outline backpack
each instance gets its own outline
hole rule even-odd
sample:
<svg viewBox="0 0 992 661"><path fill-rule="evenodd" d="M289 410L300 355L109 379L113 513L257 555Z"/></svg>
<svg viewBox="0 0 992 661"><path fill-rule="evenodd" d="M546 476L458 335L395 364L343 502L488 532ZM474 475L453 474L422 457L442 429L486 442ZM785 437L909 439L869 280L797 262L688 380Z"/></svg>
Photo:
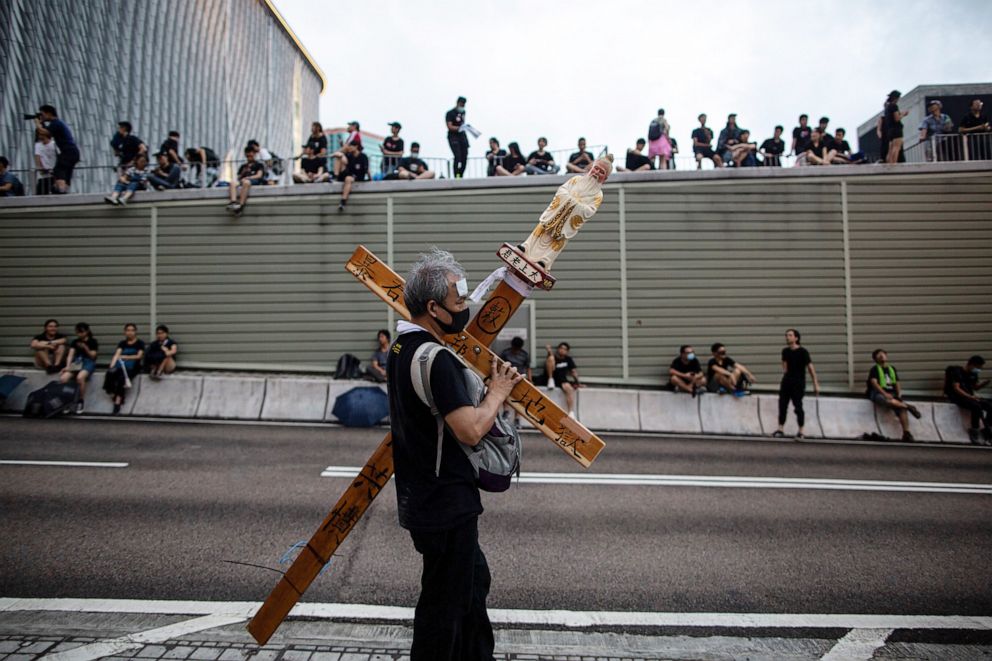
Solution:
<svg viewBox="0 0 992 661"><path fill-rule="evenodd" d="M658 140L662 135L662 128L660 123L654 120L652 120L649 126L648 135L648 139L651 141Z"/></svg>
<svg viewBox="0 0 992 661"><path fill-rule="evenodd" d="M345 353L338 359L333 379L358 379L362 378L361 362L354 354Z"/></svg>
<svg viewBox="0 0 992 661"><path fill-rule="evenodd" d="M52 381L41 388L32 392L28 395L23 413L23 417L50 418L72 412L79 399L79 386L74 382L63 384L57 381Z"/></svg>
<svg viewBox="0 0 992 661"><path fill-rule="evenodd" d="M503 492L509 488L514 474L519 477L522 449L517 429L497 414L494 424L474 448L458 442L473 468L478 488L490 492ZM429 407L437 423L437 453L435 474L439 477L441 461L444 429L444 420L434 403L430 385L430 373L434 360L440 351L449 349L433 342L426 342L415 351L411 367L411 376L414 389L421 401ZM466 388L474 405L478 406L485 393L485 385L481 378L469 369L463 370Z"/></svg>

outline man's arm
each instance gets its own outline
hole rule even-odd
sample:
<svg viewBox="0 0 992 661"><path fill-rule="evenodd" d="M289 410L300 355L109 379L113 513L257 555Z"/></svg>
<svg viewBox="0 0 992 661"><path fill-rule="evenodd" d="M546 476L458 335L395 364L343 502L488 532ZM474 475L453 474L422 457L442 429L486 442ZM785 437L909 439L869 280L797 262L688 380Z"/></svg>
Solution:
<svg viewBox="0 0 992 661"><path fill-rule="evenodd" d="M820 391L820 386L815 368L812 362L810 362L807 367L813 381L814 390L814 394L818 396Z"/></svg>
<svg viewBox="0 0 992 661"><path fill-rule="evenodd" d="M13 189L13 182L9 183L0 184L0 192L5 193Z"/></svg>
<svg viewBox="0 0 992 661"><path fill-rule="evenodd" d="M955 381L953 384L953 389L956 394L967 399L974 401L979 401L978 397L968 393L964 390L959 382Z"/></svg>
<svg viewBox="0 0 992 661"><path fill-rule="evenodd" d="M475 447L492 426L504 400L508 397L513 387L523 378L509 362L493 360L488 391L478 407L466 406L456 409L445 416L445 422L460 442L471 447Z"/></svg>

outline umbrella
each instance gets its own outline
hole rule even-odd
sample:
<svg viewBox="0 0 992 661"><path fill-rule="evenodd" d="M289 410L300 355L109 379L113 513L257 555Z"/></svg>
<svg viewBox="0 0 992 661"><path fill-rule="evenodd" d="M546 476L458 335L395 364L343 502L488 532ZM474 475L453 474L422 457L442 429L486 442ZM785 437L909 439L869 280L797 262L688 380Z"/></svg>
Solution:
<svg viewBox="0 0 992 661"><path fill-rule="evenodd" d="M356 387L337 397L332 412L342 424L348 427L373 427L389 415L389 409L387 395L378 387Z"/></svg>
<svg viewBox="0 0 992 661"><path fill-rule="evenodd" d="M4 402L9 395L26 379L26 378L14 375L9 374L0 376L0 403Z"/></svg>

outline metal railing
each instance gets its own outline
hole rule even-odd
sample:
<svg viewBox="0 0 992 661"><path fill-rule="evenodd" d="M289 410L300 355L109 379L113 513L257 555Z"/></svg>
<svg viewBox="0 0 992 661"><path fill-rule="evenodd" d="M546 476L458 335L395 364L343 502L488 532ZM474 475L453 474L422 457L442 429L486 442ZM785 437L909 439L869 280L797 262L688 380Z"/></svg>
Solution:
<svg viewBox="0 0 992 661"><path fill-rule="evenodd" d="M918 142L905 150L906 161L916 163L988 160L992 160L992 133L984 132L978 132L967 134L936 134Z"/></svg>

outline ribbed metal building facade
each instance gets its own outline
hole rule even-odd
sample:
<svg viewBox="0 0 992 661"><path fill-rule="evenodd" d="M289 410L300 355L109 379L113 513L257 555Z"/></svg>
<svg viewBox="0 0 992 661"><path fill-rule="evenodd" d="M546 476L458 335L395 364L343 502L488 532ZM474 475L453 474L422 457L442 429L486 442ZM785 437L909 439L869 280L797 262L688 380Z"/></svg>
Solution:
<svg viewBox="0 0 992 661"><path fill-rule="evenodd" d="M130 120L136 133L154 152L172 128L182 133L181 147L208 145L223 157L236 157L245 142L254 137L276 154L288 157L309 132L309 123L318 119L318 98L324 87L323 76L271 3L266 0L88 0L79 3L60 0L3 0L0 4L0 29L5 57L0 67L0 149L16 171L33 167L33 123L22 119L22 114L33 112L43 103L52 103L72 130L83 157L74 176L73 193L106 190L113 178L110 168L90 169L114 164L114 156L109 144L118 120Z"/></svg>

